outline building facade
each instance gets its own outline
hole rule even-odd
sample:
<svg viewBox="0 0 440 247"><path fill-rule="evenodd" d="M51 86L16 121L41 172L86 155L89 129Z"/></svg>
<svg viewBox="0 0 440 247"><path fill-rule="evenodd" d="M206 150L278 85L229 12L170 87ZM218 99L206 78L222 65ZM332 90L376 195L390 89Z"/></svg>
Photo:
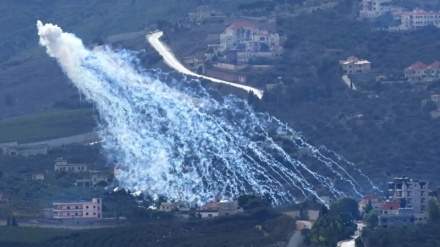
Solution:
<svg viewBox="0 0 440 247"><path fill-rule="evenodd" d="M22 156L26 157L36 155L45 155L48 153L49 147L48 145L44 143L38 144L20 144L20 145L16 142L12 142L10 143L6 143L1 145L1 149L3 154L10 156Z"/></svg>
<svg viewBox="0 0 440 247"><path fill-rule="evenodd" d="M94 198L89 202L67 202L53 203L52 216L55 219L102 219L102 198Z"/></svg>
<svg viewBox="0 0 440 247"><path fill-rule="evenodd" d="M404 70L404 74L406 79L411 82L433 81L438 80L440 79L440 62L436 61L428 65L424 64L424 63L419 61L411 65Z"/></svg>
<svg viewBox="0 0 440 247"><path fill-rule="evenodd" d="M410 12L398 12L393 15L400 17L401 23L402 24L397 27L401 30L408 30L415 29L423 27L431 26L435 26L440 28L440 12L428 11L417 9L414 10Z"/></svg>
<svg viewBox="0 0 440 247"><path fill-rule="evenodd" d="M429 182L424 180L415 180L411 179L405 176L398 178L394 178L394 181L388 183L389 200L399 202L402 208L412 208L415 214L424 214L427 210L428 197L429 189Z"/></svg>
<svg viewBox="0 0 440 247"><path fill-rule="evenodd" d="M193 11L188 14L189 21L192 23L199 23L203 22L207 20L216 19L221 19L225 16L224 15L221 11L217 11L216 9L209 5L203 5L198 7Z"/></svg>
<svg viewBox="0 0 440 247"><path fill-rule="evenodd" d="M392 0L362 0L360 14L359 12L359 17L363 19L377 18L378 17L384 14L384 13L392 11L392 5L391 7Z"/></svg>
<svg viewBox="0 0 440 247"><path fill-rule="evenodd" d="M384 227L385 227L408 224L414 224L416 221L415 215L412 209L404 208L400 208L393 214L383 214L379 215L378 219L379 219L378 225Z"/></svg>
<svg viewBox="0 0 440 247"><path fill-rule="evenodd" d="M282 56L283 48L280 44L280 38L279 34L270 32L266 30L258 28L255 23L244 21L231 24L220 36L220 42L219 51L229 53L227 58L234 57L235 61L230 62L246 63L255 58L262 58L271 59Z"/></svg>
<svg viewBox="0 0 440 247"><path fill-rule="evenodd" d="M373 210L380 211L382 208L384 203L375 195L365 195L361 200L359 203L359 211L362 212L363 212L368 203L371 203Z"/></svg>
<svg viewBox="0 0 440 247"><path fill-rule="evenodd" d="M367 60L359 59L356 57L352 56L347 58L347 60L341 60L340 63L341 68L342 66L343 73L344 75L357 74L366 73L370 71L371 69L371 63Z"/></svg>
<svg viewBox="0 0 440 247"><path fill-rule="evenodd" d="M88 166L85 164L70 164L65 160L61 158L59 158L55 160L54 169L55 171L74 172L84 172L88 171Z"/></svg>

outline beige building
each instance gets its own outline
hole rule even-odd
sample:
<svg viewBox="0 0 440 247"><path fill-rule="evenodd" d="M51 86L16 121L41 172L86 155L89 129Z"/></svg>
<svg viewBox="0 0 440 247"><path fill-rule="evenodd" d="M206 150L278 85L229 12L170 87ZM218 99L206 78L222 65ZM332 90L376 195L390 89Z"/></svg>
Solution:
<svg viewBox="0 0 440 247"><path fill-rule="evenodd" d="M193 11L188 13L189 21L192 23L199 23L203 22L207 20L218 19L225 18L224 14L220 11L218 11L211 6L209 5L203 5L198 7Z"/></svg>
<svg viewBox="0 0 440 247"><path fill-rule="evenodd" d="M340 66L342 67L344 75L357 74L369 72L371 69L371 64L372 63L367 60L359 59L356 57L352 56L347 58L347 60L341 60L340 62Z"/></svg>
<svg viewBox="0 0 440 247"><path fill-rule="evenodd" d="M61 158L59 158L55 160L54 169L56 171L75 172L85 172L88 170L88 166L85 164L70 164L65 160Z"/></svg>
<svg viewBox="0 0 440 247"><path fill-rule="evenodd" d="M37 181L41 181L45 179L45 175L42 173L34 173L31 175L31 179Z"/></svg>
<svg viewBox="0 0 440 247"><path fill-rule="evenodd" d="M53 203L52 215L54 219L75 219L79 218L84 219L102 219L102 199L98 198L94 198L89 202L67 202Z"/></svg>
<svg viewBox="0 0 440 247"><path fill-rule="evenodd" d="M428 81L432 81L439 80L440 78L440 62L436 61L428 65L425 64L419 61L406 68L404 71L405 77L408 81L413 82Z"/></svg>
<svg viewBox="0 0 440 247"><path fill-rule="evenodd" d="M398 12L394 13L394 15L400 17L401 21L401 25L398 26L398 29L403 30L408 30L415 29L428 26L435 26L440 28L440 12L428 11L423 10L419 9L416 9L410 12Z"/></svg>
<svg viewBox="0 0 440 247"><path fill-rule="evenodd" d="M384 13L392 11L392 5L391 7L392 0L362 0L360 14L359 12L359 17L363 19L377 18L378 17L384 14Z"/></svg>

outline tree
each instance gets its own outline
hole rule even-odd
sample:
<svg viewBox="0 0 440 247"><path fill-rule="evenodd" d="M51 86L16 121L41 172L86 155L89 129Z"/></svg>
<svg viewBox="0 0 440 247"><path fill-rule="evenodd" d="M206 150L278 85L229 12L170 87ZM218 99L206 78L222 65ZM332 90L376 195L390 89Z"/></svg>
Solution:
<svg viewBox="0 0 440 247"><path fill-rule="evenodd" d="M367 214L374 209L373 208L372 204L370 199L364 209L364 213Z"/></svg>
<svg viewBox="0 0 440 247"><path fill-rule="evenodd" d="M16 216L12 216L11 226L15 226L13 227L18 226L18 223L15 217Z"/></svg>
<svg viewBox="0 0 440 247"><path fill-rule="evenodd" d="M377 226L378 224L378 215L379 215L377 211L373 210L372 209L369 213L364 216L364 219L368 227L373 228Z"/></svg>
<svg viewBox="0 0 440 247"><path fill-rule="evenodd" d="M428 211L429 221L435 223L439 223L440 221L440 210L439 206L435 200L434 199L430 199L428 202Z"/></svg>

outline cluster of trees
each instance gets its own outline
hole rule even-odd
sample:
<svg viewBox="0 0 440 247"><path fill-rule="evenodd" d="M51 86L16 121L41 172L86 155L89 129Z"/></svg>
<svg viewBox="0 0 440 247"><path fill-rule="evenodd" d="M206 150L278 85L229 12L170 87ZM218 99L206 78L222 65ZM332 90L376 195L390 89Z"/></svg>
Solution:
<svg viewBox="0 0 440 247"><path fill-rule="evenodd" d="M354 233L358 226L353 221L360 219L357 201L351 198L344 198L331 205L329 210L323 208L321 216L308 233L305 238L305 244L316 246L336 246L339 241L350 238L349 237Z"/></svg>

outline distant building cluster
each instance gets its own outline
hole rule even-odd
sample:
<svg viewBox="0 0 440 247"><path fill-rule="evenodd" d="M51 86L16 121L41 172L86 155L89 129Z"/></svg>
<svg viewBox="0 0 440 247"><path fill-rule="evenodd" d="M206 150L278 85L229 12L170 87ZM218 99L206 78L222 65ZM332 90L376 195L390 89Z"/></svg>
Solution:
<svg viewBox="0 0 440 247"><path fill-rule="evenodd" d="M89 169L88 168L87 164L73 164L66 162L68 161L62 158L57 158L55 161L54 167L54 171L59 172L59 171L66 172L85 172Z"/></svg>
<svg viewBox="0 0 440 247"><path fill-rule="evenodd" d="M283 52L283 48L280 44L280 38L279 34L270 32L266 30L258 28L255 23L245 21L242 21L231 24L226 29L220 36L220 43L219 50L227 54L228 60L234 63L248 63L253 58L266 58L270 59L280 57Z"/></svg>
<svg viewBox="0 0 440 247"><path fill-rule="evenodd" d="M243 212L243 209L239 207L237 201L229 201L223 200L225 201L215 201L204 205L196 210L196 215L202 219L207 218L213 218L221 216L225 216L234 215ZM162 202L159 207L159 211L166 212L178 212L185 215L192 210L179 202Z"/></svg>
<svg viewBox="0 0 440 247"><path fill-rule="evenodd" d="M396 19L401 19L401 24L394 29L401 30L410 30L430 26L434 26L440 28L440 11L427 11L419 9L416 9L412 11L406 11L397 12L393 13Z"/></svg>
<svg viewBox="0 0 440 247"><path fill-rule="evenodd" d="M371 204L373 210L379 211L379 225L385 227L405 224L426 223L427 219L427 205L430 197L429 182L424 180L417 180L411 179L406 176L396 178L392 181L388 183L388 191L389 197L384 201L374 195L366 195L359 203L359 208L362 212L368 204Z"/></svg>
<svg viewBox="0 0 440 247"><path fill-rule="evenodd" d="M413 82L422 82L440 80L440 61L436 61L428 65L424 63L419 61L411 65L404 70L405 77L408 81Z"/></svg>

